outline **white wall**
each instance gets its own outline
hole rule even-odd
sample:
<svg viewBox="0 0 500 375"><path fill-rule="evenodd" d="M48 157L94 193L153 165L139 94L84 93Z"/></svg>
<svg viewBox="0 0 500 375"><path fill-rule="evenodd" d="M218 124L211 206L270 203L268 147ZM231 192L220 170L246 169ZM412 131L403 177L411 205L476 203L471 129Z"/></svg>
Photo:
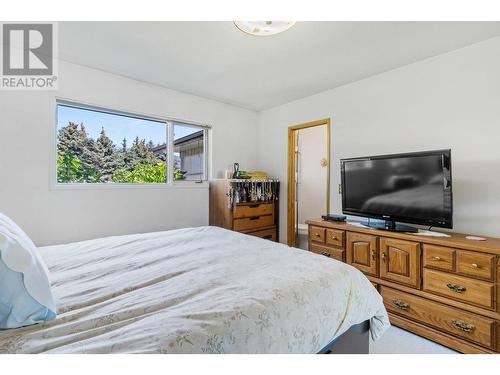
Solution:
<svg viewBox="0 0 500 375"><path fill-rule="evenodd" d="M287 126L330 117L332 121L331 145L332 159L331 207L333 212L341 212L341 202L337 187L340 180L339 158L389 153L448 148L452 149L454 204L454 231L500 236L500 38L494 38L474 45L296 101L262 112L259 116L259 169L266 170L282 180L280 211L281 224L280 239L286 242L286 228Z"/></svg>
<svg viewBox="0 0 500 375"><path fill-rule="evenodd" d="M321 160L327 157L327 130L326 125L322 125L298 130L297 133L297 144L299 153L298 158L298 176L297 197L298 202L297 206L298 224L304 224L306 219L319 218L326 213L327 207L327 167L321 165Z"/></svg>
<svg viewBox="0 0 500 375"><path fill-rule="evenodd" d="M338 167L340 158L364 155L432 149L450 147L453 151L455 230L500 236L500 141L500 37L268 110L259 114L228 105L68 63L59 63L59 90L51 92L0 91L0 210L18 222L40 246L108 235L167 229L208 224L208 192L206 188L184 189L151 188L60 190L52 188L50 168L53 162L55 146L55 96L126 111L209 123L213 125L212 150L213 176L220 177L228 164L238 160L244 170L263 169L282 180L281 219L281 240L286 241L286 200L287 126L328 117L332 119L332 163L331 204L333 212L340 212L341 206L337 188L340 178ZM254 132L258 121L258 137Z"/></svg>
<svg viewBox="0 0 500 375"><path fill-rule="evenodd" d="M67 63L61 62L59 66L59 90L42 92L24 91L0 91L0 211L11 217L27 232L38 245L61 243L109 235L142 232L208 224L208 190L206 186L189 189L161 188L110 188L69 190L53 189L50 171L55 155L55 98L59 97L118 110L207 123L212 125L212 169L214 177L221 177L226 166L237 160L244 169L255 169L256 140L255 133L256 113L221 103L147 84L123 77Z"/></svg>

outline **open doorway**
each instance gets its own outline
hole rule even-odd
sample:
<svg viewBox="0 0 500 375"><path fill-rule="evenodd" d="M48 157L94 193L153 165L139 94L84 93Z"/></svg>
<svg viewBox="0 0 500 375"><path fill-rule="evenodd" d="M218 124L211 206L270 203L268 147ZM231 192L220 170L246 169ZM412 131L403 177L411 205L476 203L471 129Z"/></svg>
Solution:
<svg viewBox="0 0 500 375"><path fill-rule="evenodd" d="M330 119L321 120L289 127L288 134L288 182L287 239L287 245L307 249L307 226L304 220L318 218L329 212L330 199L329 195L330 187Z"/></svg>

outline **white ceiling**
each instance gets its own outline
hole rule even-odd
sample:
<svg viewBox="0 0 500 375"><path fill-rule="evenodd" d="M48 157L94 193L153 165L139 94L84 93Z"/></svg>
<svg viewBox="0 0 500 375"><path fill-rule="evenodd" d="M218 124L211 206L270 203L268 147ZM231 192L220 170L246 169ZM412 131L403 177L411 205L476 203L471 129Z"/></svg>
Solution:
<svg viewBox="0 0 500 375"><path fill-rule="evenodd" d="M500 22L300 22L284 33L268 37L256 37L242 33L230 22L62 22L59 26L59 54L61 59L177 90L255 110L266 109L433 56L500 35Z"/></svg>

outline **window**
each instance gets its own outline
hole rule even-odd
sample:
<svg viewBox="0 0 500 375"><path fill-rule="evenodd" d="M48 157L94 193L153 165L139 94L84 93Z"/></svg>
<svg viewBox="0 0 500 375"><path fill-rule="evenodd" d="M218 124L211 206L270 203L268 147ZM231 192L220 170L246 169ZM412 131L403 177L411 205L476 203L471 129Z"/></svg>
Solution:
<svg viewBox="0 0 500 375"><path fill-rule="evenodd" d="M183 178L187 180L203 180L204 176L205 160L204 143L205 138L204 134L204 130L192 125L174 122L173 124L174 140L174 179L179 178Z"/></svg>
<svg viewBox="0 0 500 375"><path fill-rule="evenodd" d="M57 183L104 183L108 184L117 183L139 184L143 183L162 184L180 181L201 181L207 179L207 127L187 123L149 118L66 103L58 102L57 107ZM168 168L170 162L173 168Z"/></svg>

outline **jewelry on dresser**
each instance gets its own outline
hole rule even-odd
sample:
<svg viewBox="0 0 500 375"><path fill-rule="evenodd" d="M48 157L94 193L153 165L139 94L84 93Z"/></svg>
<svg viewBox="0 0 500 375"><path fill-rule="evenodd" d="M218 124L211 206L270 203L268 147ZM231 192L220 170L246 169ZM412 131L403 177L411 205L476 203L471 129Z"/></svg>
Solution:
<svg viewBox="0 0 500 375"><path fill-rule="evenodd" d="M229 209L232 208L234 200L234 192L233 185L231 184L229 184L228 189L226 193L227 199L227 206Z"/></svg>

